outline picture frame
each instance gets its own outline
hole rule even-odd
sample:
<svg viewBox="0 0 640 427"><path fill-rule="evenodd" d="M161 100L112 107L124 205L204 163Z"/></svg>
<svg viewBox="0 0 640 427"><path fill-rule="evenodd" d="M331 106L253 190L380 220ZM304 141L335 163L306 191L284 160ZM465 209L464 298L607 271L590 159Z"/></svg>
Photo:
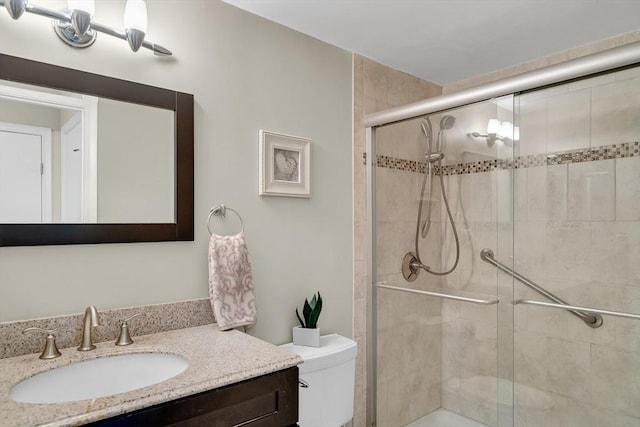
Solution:
<svg viewBox="0 0 640 427"><path fill-rule="evenodd" d="M311 197L311 139L272 132L264 130L259 130L259 196L277 196L307 198Z"/></svg>

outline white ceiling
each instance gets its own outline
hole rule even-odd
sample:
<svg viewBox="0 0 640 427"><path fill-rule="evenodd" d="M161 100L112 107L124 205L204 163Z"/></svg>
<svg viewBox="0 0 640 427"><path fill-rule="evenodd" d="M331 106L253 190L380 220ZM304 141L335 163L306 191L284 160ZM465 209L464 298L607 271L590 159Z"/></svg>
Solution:
<svg viewBox="0 0 640 427"><path fill-rule="evenodd" d="M640 0L223 0L228 3L349 51L355 52L391 67L441 85L448 84L630 31L640 29Z"/></svg>

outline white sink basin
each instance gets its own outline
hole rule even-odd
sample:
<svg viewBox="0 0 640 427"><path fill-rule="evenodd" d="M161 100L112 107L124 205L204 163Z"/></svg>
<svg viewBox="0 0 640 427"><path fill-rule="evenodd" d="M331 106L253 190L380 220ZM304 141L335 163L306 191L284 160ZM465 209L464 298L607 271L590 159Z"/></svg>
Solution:
<svg viewBox="0 0 640 427"><path fill-rule="evenodd" d="M131 391L165 381L183 372L188 366L187 360L179 356L161 353L136 353L98 358L75 363L40 373L17 384L11 389L10 394L11 399L18 402L33 403L56 403L98 398Z"/></svg>

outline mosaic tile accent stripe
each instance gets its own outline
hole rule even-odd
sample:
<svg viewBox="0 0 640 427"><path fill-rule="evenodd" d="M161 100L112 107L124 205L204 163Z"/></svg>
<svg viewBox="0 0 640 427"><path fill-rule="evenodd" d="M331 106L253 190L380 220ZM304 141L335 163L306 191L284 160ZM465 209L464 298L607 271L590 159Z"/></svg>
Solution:
<svg viewBox="0 0 640 427"><path fill-rule="evenodd" d="M585 149L580 149L544 154L523 156L512 159L498 159L435 167L435 174L452 175L469 174L492 171L498 169L519 169L539 166L567 164L640 156L640 141L624 143ZM413 172L425 173L426 163L378 155L376 165L380 167ZM364 153L363 161L366 165L366 153Z"/></svg>
<svg viewBox="0 0 640 427"><path fill-rule="evenodd" d="M386 168L406 171L424 173L426 166L426 162L420 162L411 160L401 159L380 155L378 155L376 161L377 166Z"/></svg>

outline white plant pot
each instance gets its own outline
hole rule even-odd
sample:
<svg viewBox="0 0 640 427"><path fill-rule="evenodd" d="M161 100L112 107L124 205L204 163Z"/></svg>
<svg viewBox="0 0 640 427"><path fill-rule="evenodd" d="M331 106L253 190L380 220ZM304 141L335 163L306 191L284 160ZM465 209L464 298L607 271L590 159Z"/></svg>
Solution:
<svg viewBox="0 0 640 427"><path fill-rule="evenodd" d="M320 328L303 328L300 326L296 326L292 328L293 338L293 344L296 345L314 347L320 347Z"/></svg>

